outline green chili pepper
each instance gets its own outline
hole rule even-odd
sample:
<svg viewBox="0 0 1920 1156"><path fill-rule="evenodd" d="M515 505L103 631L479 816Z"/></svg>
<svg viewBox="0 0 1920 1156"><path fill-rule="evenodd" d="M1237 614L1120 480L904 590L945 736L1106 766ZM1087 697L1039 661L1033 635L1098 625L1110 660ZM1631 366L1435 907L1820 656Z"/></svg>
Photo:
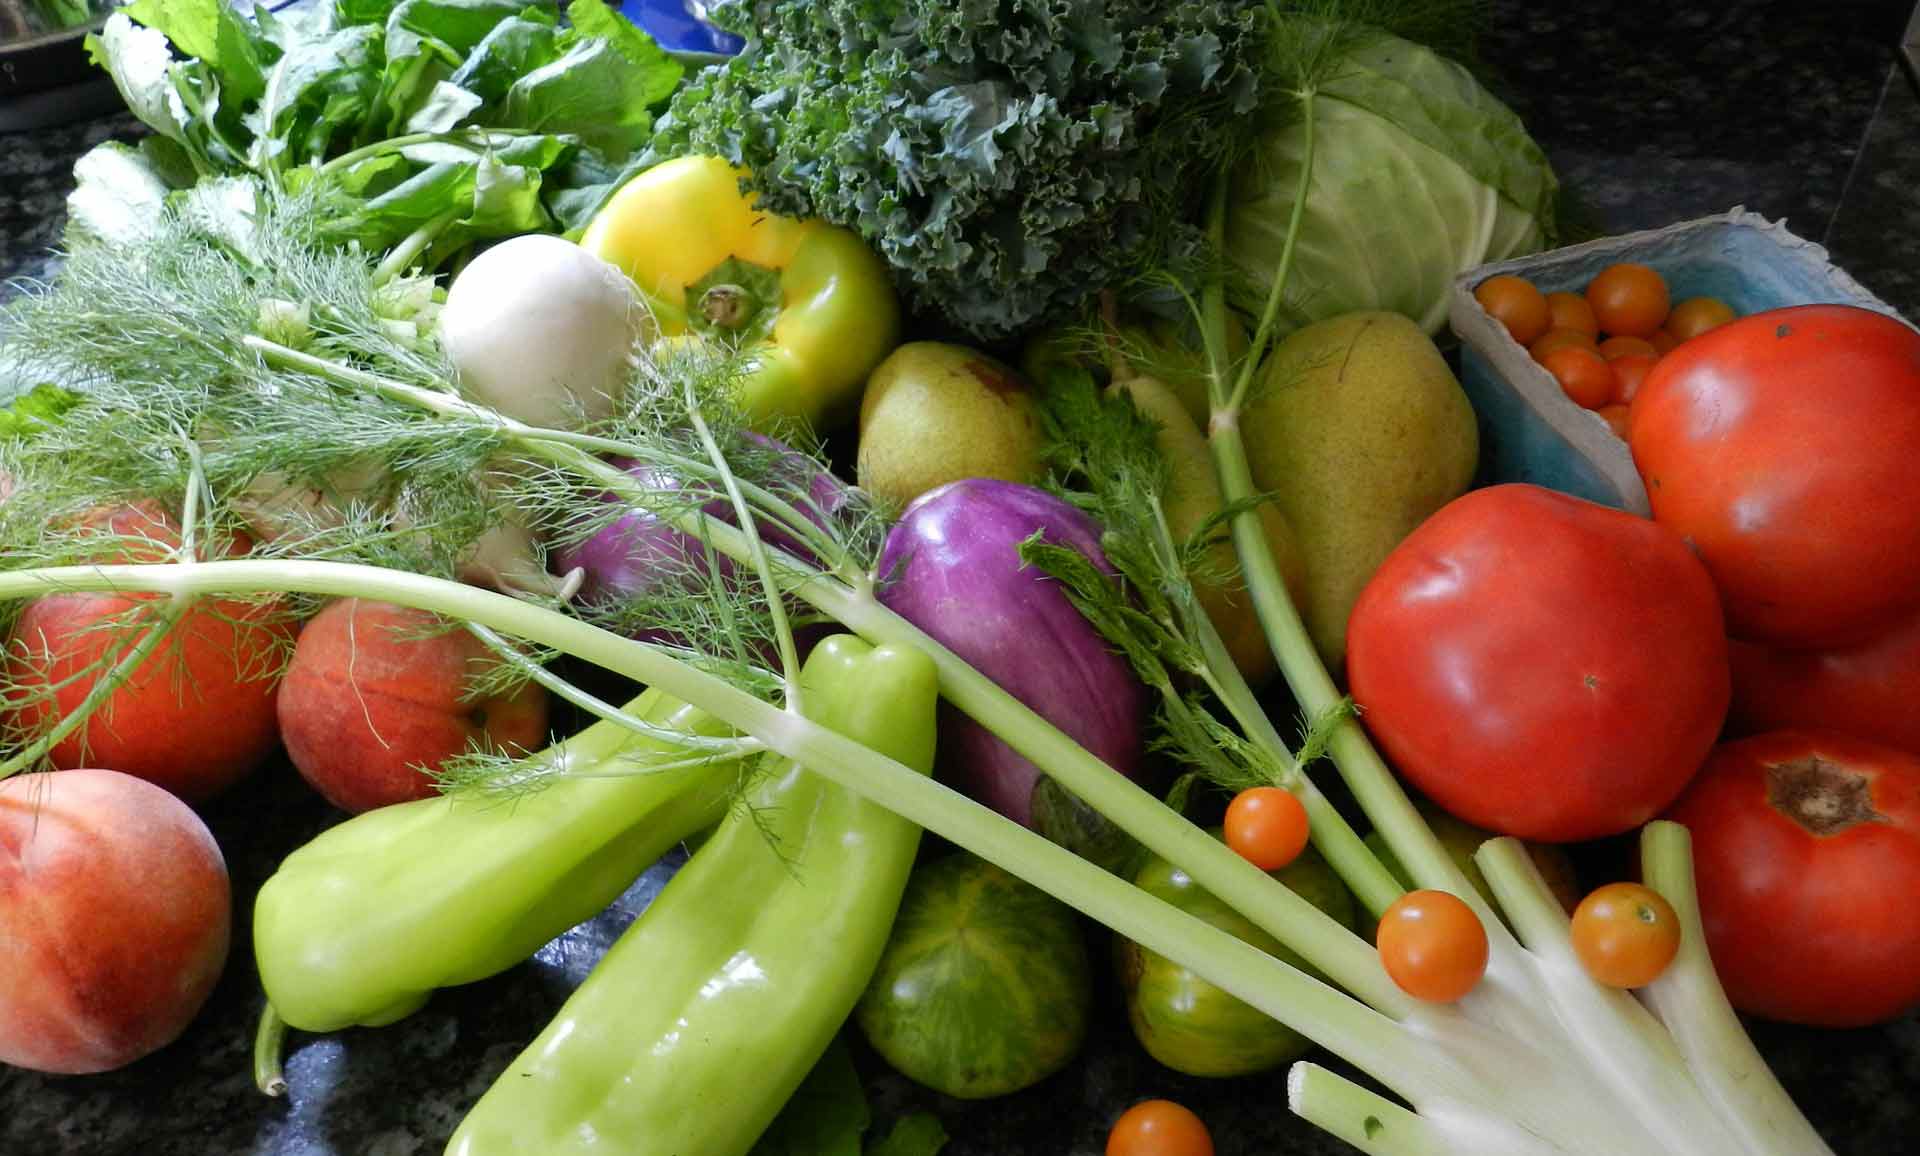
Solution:
<svg viewBox="0 0 1920 1156"><path fill-rule="evenodd" d="M430 799L371 810L324 832L289 856L257 894L254 919L254 951L268 999L286 1023L308 1032L389 1024L417 1010L435 989L477 981L525 960L554 936L605 908L651 863L683 838L718 821L737 778L737 762L647 772L647 767L687 762L688 750L603 720L532 758L567 761L571 770L625 772L611 777L563 778L524 798L510 801ZM651 690L632 703L630 712L655 725L694 734L726 734L717 719Z"/></svg>
<svg viewBox="0 0 1920 1156"><path fill-rule="evenodd" d="M509 1066L457 1130L447 1151L455 1156L607 1152L631 1156L740 1156L750 1149L846 1020L878 963L914 860L919 828L787 760L770 760L737 806L580 986L548 1028ZM938 677L930 660L913 649L875 648L847 635L818 644L801 673L801 709L807 717L925 773L933 761Z"/></svg>

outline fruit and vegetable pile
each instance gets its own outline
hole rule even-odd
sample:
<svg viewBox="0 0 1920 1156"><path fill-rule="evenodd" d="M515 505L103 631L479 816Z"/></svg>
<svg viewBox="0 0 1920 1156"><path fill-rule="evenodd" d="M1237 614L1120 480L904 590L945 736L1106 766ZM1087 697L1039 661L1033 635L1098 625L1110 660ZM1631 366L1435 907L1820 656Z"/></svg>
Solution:
<svg viewBox="0 0 1920 1156"><path fill-rule="evenodd" d="M200 1010L231 951L251 952L264 992L255 1078L279 1095L289 1038L396 1023L446 989L502 973L614 901L662 854L688 843L688 861L444 1140L448 1153L935 1153L948 1141L936 1114L874 1128L848 1045L945 1097L988 1099L1038 1084L1074 1060L1098 1016L1123 1017L1154 1069L1210 1078L1268 1074L1293 1114L1368 1153L1795 1155L1831 1151L1765 1067L1740 1015L1839 1028L1893 1020L1920 1004L1920 457L1920 330L1862 307L1810 304L1748 314L1670 295L1652 268L1617 264L1575 295L1492 276L1475 296L1578 402L1615 420L1652 499L1648 519L1526 484L1479 486L1479 426L1436 336L1456 276L1554 243L1556 178L1520 122L1448 54L1460 14L1366 0L1049 4L724 0L712 10L747 46L733 59L680 60L593 0L343 0L247 19L217 0L140 0L106 24L94 52L153 135L82 159L62 270L0 312L1 430L0 1062L53 1073L100 1073L166 1049ZM251 894L236 894L197 806L249 775L299 773L340 815ZM1149 1085L1110 1128L1108 1156L1212 1153L1208 1124ZM231 943L233 903L252 904L251 942Z"/></svg>

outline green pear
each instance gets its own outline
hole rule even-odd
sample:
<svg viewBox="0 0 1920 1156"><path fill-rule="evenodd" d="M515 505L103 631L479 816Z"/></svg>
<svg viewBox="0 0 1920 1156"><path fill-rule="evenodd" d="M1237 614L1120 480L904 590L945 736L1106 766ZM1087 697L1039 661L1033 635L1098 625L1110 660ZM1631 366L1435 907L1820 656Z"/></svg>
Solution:
<svg viewBox="0 0 1920 1156"><path fill-rule="evenodd" d="M899 347L871 374L862 400L856 470L859 484L878 498L902 506L942 484L968 478L991 478L1032 484L1044 478L1042 434L1034 392L1018 372L982 352L955 345L917 341Z"/></svg>
<svg viewBox="0 0 1920 1156"><path fill-rule="evenodd" d="M1478 430L1470 403L1436 347L1417 323L1394 312L1357 312L1325 320L1295 331L1276 347L1240 420L1254 483L1272 493L1293 531L1305 564L1304 596L1298 604L1312 640L1332 672L1343 668L1348 617L1361 591L1390 551L1428 516L1470 487L1478 461Z"/></svg>
<svg viewBox="0 0 1920 1156"><path fill-rule="evenodd" d="M1169 469L1168 490L1161 498L1169 530L1177 542L1186 542L1223 508L1224 502L1206 439L1176 391L1155 377L1137 376L1114 382L1108 389L1125 393L1139 411L1157 425L1156 442ZM1242 579L1232 540L1223 536L1207 548L1204 567L1215 580L1204 577L1195 581L1195 595L1244 678L1257 687L1275 672L1275 662ZM1272 557L1290 592L1298 599L1304 590L1305 572L1290 526L1273 503L1257 507Z"/></svg>

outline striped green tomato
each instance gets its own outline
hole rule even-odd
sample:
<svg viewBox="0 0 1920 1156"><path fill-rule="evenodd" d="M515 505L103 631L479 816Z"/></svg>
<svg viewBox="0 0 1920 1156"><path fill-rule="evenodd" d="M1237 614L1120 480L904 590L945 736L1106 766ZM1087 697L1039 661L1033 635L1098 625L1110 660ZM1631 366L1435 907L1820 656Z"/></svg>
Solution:
<svg viewBox="0 0 1920 1156"><path fill-rule="evenodd" d="M1131 1025L1140 1044L1160 1063L1186 1074L1207 1077L1231 1077L1263 1071L1303 1055L1311 1046L1305 1038L1204 980L1190 970L1124 939L1116 940L1116 956ZM1200 887L1183 871L1154 856L1137 871L1134 882L1148 892L1312 975L1318 974L1297 955ZM1346 926L1353 926L1356 903L1335 872L1310 847L1287 867L1270 874Z"/></svg>
<svg viewBox="0 0 1920 1156"><path fill-rule="evenodd" d="M1080 927L1070 909L995 866L962 852L917 868L909 884L891 938L872 981L854 1016L873 1049L902 1074L941 1093L971 1100L1003 1095L1028 1087L1065 1066L1085 1040L1091 1000L1091 969Z"/></svg>

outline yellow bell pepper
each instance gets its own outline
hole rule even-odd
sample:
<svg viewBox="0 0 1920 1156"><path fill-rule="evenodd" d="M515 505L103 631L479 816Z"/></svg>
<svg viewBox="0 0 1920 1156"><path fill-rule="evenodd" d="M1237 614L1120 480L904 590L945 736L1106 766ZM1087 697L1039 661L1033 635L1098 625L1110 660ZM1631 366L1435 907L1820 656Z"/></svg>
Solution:
<svg viewBox="0 0 1920 1156"><path fill-rule="evenodd" d="M738 187L742 173L717 157L683 157L646 170L619 190L592 221L579 242L588 250L625 271L652 305L661 336L734 341L749 357L740 400L751 424L766 431L784 419L800 419L817 428L846 415L870 372L896 344L901 316L884 264L856 234L816 219L801 221L765 213Z"/></svg>

